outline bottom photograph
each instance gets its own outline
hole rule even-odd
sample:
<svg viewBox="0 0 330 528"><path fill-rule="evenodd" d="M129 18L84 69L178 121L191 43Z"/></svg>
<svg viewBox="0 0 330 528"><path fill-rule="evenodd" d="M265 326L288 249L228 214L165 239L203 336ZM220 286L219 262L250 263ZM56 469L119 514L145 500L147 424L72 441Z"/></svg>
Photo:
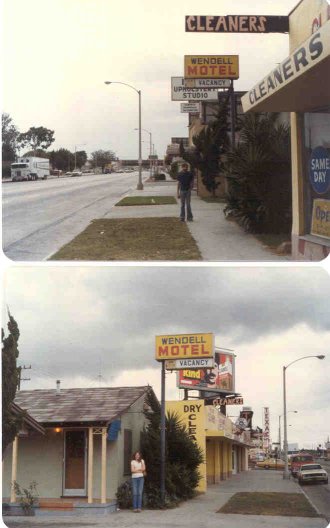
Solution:
<svg viewBox="0 0 330 528"><path fill-rule="evenodd" d="M330 286L328 273L323 268L238 266L222 267L114 266L11 266L3 279L2 334L2 520L7 527L123 527L150 526L252 528L259 527L325 527L329 525L330 422L329 399Z"/></svg>

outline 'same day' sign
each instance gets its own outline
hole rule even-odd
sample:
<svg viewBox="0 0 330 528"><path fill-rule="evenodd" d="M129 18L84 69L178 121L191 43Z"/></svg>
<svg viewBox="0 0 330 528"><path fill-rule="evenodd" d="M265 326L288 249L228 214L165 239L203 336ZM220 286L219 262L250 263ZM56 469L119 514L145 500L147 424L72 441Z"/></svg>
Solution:
<svg viewBox="0 0 330 528"><path fill-rule="evenodd" d="M212 333L203 334L199 333L197 334L162 335L160 336L156 336L156 352L155 357L157 361L175 359L196 358L213 357L214 353L214 337Z"/></svg>
<svg viewBox="0 0 330 528"><path fill-rule="evenodd" d="M330 156L327 149L321 146L317 146L312 152L310 158L310 178L311 184L314 190L318 194L324 194L329 190L330 186Z"/></svg>

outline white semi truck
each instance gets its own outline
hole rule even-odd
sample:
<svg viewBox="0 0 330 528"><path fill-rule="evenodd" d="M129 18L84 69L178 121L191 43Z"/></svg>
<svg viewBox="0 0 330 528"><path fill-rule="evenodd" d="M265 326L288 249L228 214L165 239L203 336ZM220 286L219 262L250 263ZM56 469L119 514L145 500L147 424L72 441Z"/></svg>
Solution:
<svg viewBox="0 0 330 528"><path fill-rule="evenodd" d="M26 181L42 179L46 179L50 174L50 167L49 160L45 158L33 157L24 157L17 160L17 161L11 164L11 177L12 181Z"/></svg>

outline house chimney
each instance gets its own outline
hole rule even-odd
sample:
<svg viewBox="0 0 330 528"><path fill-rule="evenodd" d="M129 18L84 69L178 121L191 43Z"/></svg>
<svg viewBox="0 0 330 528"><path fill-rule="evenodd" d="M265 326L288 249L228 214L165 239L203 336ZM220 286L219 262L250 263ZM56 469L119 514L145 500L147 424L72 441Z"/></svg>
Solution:
<svg viewBox="0 0 330 528"><path fill-rule="evenodd" d="M60 392L60 380L57 380L56 383L56 393L59 394Z"/></svg>

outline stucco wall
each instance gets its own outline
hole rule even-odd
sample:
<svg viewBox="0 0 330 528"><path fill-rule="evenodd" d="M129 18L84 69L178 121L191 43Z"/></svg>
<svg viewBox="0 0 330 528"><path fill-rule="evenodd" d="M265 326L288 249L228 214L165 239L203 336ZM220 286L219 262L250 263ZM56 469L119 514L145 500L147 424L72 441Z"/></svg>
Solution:
<svg viewBox="0 0 330 528"><path fill-rule="evenodd" d="M60 497L62 493L62 471L63 445L62 434L56 434L53 429L45 431L47 435L22 438L18 439L17 476L17 481L21 487L27 487L34 479L37 483L37 489L40 497ZM11 467L11 448L3 461L3 497L10 497Z"/></svg>
<svg viewBox="0 0 330 528"><path fill-rule="evenodd" d="M292 52L312 34L313 21L317 18L321 17L321 26L325 23L328 17L328 5L326 0L304 0L294 9L289 17L289 41L290 53Z"/></svg>

